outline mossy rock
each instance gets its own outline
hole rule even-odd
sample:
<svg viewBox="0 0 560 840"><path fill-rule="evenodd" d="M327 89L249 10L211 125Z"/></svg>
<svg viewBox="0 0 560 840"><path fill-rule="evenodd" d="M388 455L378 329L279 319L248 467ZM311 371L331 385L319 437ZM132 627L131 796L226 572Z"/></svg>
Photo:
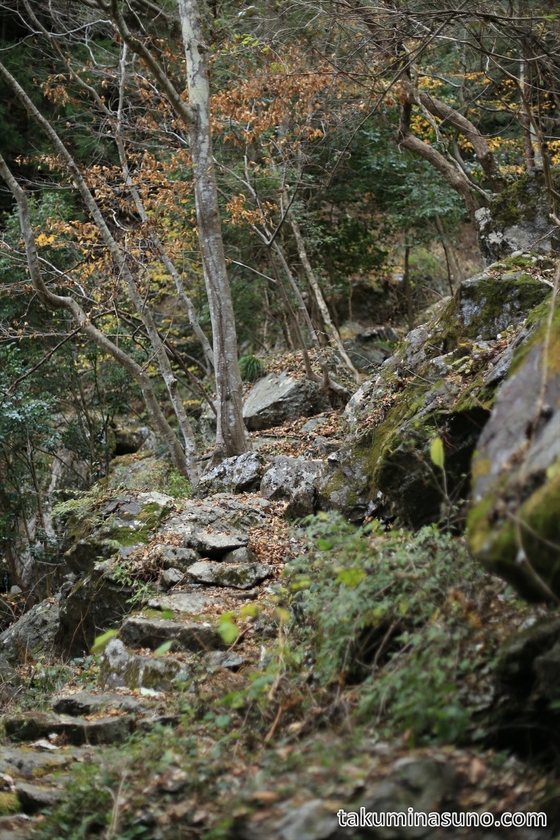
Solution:
<svg viewBox="0 0 560 840"><path fill-rule="evenodd" d="M489 262L504 258L521 250L534 250L546 254L557 253L560 249L560 241L557 230L550 220L550 201L547 191L543 172L538 169L516 180L496 196L488 208L481 208L476 214L479 230L479 238L483 254ZM560 190L560 171L556 168L551 171L555 189Z"/></svg>
<svg viewBox="0 0 560 840"><path fill-rule="evenodd" d="M14 793L6 791L0 791L0 816L9 816L17 813L21 811L20 802L17 793Z"/></svg>
<svg viewBox="0 0 560 840"><path fill-rule="evenodd" d="M173 468L167 452L159 450L155 452L137 452L122 455L113 459L110 464L108 474L104 482L107 490L149 491L153 490L164 493L168 493L168 485L172 475Z"/></svg>
<svg viewBox="0 0 560 840"><path fill-rule="evenodd" d="M452 506L466 498L469 484L468 476L471 457L490 412L498 387L513 358L513 339L521 340L524 320L550 294L550 285L541 282L533 255L525 255L533 273L513 262L496 266L462 284L453 298L437 308L430 322L410 332L403 344L374 381L363 386L351 400L346 412L350 442L338 455L320 489L320 504L324 509L335 508L356 521L370 515L397 517L400 523L415 528L449 515ZM445 455L445 474L430 461L430 443L436 437L443 439Z"/></svg>
<svg viewBox="0 0 560 840"><path fill-rule="evenodd" d="M513 360L510 376L500 389L491 418L480 439L473 462L473 505L468 518L468 537L471 551L487 568L508 580L527 600L550 601L560 597L560 308L550 323L547 319L519 349Z"/></svg>
<svg viewBox="0 0 560 840"><path fill-rule="evenodd" d="M126 556L132 548L145 544L160 525L173 509L173 500L165 494L154 492L118 494L103 497L94 508L86 507L73 514L67 523L67 532L72 544L64 556L67 565L73 572L80 573L89 572L97 560L104 559L117 555Z"/></svg>

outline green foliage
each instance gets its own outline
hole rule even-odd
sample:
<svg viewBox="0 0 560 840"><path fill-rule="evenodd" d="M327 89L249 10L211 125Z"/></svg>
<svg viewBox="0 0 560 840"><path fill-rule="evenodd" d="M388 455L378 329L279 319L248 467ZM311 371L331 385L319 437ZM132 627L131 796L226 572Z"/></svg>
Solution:
<svg viewBox="0 0 560 840"><path fill-rule="evenodd" d="M175 469L171 470L163 491L174 498L191 498L193 491L192 484Z"/></svg>
<svg viewBox="0 0 560 840"><path fill-rule="evenodd" d="M466 648L472 629L462 607L464 597L454 600L454 591L471 592L483 574L470 560L461 540L439 532L435 526L425 527L416 536L402 531L384 533L378 521L357 529L337 517L320 516L308 523L306 532L311 552L291 562L284 573L291 592L291 606L300 625L301 640L311 648L316 659L316 675L324 685L340 683L360 684L358 715L364 721L374 716L386 726L408 731L412 740L425 737L455 741L463 735L469 719L463 699L465 683L481 664L481 659Z"/></svg>
<svg viewBox="0 0 560 840"><path fill-rule="evenodd" d="M138 569L135 564L124 560L117 560L111 567L109 574L112 580L121 585L129 587L133 590L128 602L132 609L137 609L148 600L153 593L153 588L149 582L138 576L142 574Z"/></svg>
<svg viewBox="0 0 560 840"><path fill-rule="evenodd" d="M234 614L230 612L226 612L220 616L219 631L224 643L230 645L236 640L239 634L238 628L232 620Z"/></svg>
<svg viewBox="0 0 560 840"><path fill-rule="evenodd" d="M70 517L75 516L80 519L87 517L91 517L91 521L95 524L98 520L94 518L95 511L107 496L107 491L98 484L94 484L88 491L76 491L67 499L56 504L53 508L52 513L53 517L57 518L62 522L66 522Z"/></svg>
<svg viewBox="0 0 560 840"><path fill-rule="evenodd" d="M254 382L264 375L266 371L266 366L259 358L253 355L244 355L239 360L239 366L242 380L246 382Z"/></svg>
<svg viewBox="0 0 560 840"><path fill-rule="evenodd" d="M430 447L430 457L433 464L443 470L445 466L445 456L442 438L438 436L432 440Z"/></svg>
<svg viewBox="0 0 560 840"><path fill-rule="evenodd" d="M110 641L117 635L118 631L114 629L112 629L96 637L90 651L91 655L99 654L103 652Z"/></svg>

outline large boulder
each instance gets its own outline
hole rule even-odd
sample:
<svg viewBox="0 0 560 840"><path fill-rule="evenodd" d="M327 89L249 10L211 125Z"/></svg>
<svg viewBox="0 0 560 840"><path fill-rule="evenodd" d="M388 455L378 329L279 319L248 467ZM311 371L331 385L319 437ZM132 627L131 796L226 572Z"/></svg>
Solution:
<svg viewBox="0 0 560 840"><path fill-rule="evenodd" d="M12 664L19 664L44 653L51 653L55 638L59 630L60 611L59 606L56 602L48 600L39 603L21 617L0 635L0 656Z"/></svg>
<svg viewBox="0 0 560 840"><path fill-rule="evenodd" d="M288 505L285 515L298 518L314 513L317 501L317 490L325 470L325 463L321 460L306 460L302 458L293 458L285 456L277 456L268 470L264 474L261 485L261 494L264 498L272 500L288 500Z"/></svg>
<svg viewBox="0 0 560 840"><path fill-rule="evenodd" d="M100 682L103 688L122 688L170 692L178 683L185 682L189 675L189 669L186 663L173 658L165 657L156 658L133 653L128 650L120 639L112 639L107 645L101 658L100 675Z"/></svg>
<svg viewBox="0 0 560 840"><path fill-rule="evenodd" d="M66 595L61 598L60 607L59 623L54 639L55 644L62 652L71 656L81 656L88 652L96 637L105 631L114 627L130 612L130 599L134 593L133 588L116 579L117 573L111 566L109 562L105 561L97 564L90 573L75 584Z"/></svg>
<svg viewBox="0 0 560 840"><path fill-rule="evenodd" d="M156 491L144 492L115 493L111 496L98 499L89 494L80 499L67 523L67 538L72 542L64 557L66 564L71 571L77 573L88 573L100 558L108 558L114 555L125 557L138 547L146 543L154 531L172 510L173 501L171 497Z"/></svg>
<svg viewBox="0 0 560 840"><path fill-rule="evenodd" d="M400 523L415 528L453 513L453 506L467 495L470 460L481 431L488 419L498 386L507 372L516 345L528 335L525 318L550 292L551 263L537 256L525 255L489 267L485 272L461 284L454 297L436 307L430 322L410 332L403 344L375 378L360 387L344 411L349 436L346 445L327 459L328 471L318 491L321 508L336 508L357 522L370 515L398 518ZM445 474L430 461L430 444L436 436L442 440L445 452Z"/></svg>
<svg viewBox="0 0 560 840"><path fill-rule="evenodd" d="M473 462L473 506L468 518L468 537L471 551L491 571L498 573L511 583L529 600L560 602L560 308L550 320L548 303L540 308L542 324L518 349L513 359L510 375L499 390L491 418L481 435Z"/></svg>
<svg viewBox="0 0 560 840"><path fill-rule="evenodd" d="M247 452L239 456L226 458L203 475L197 487L196 496L205 496L215 493L222 492L235 493L252 492L258 489L265 465L265 460L261 454L253 452Z"/></svg>
<svg viewBox="0 0 560 840"><path fill-rule="evenodd" d="M298 381L284 372L280 374L271 373L257 382L250 391L243 408L243 415L247 428L252 431L266 429L280 425L286 421L314 415L331 409L329 398L316 383L306 379Z"/></svg>
<svg viewBox="0 0 560 840"><path fill-rule="evenodd" d="M487 262L492 263L519 251L530 251L548 254L560 252L560 233L557 226L550 218L550 202L542 170L536 170L518 179L495 197L490 206L479 209L476 214L481 251ZM557 190L560 185L559 173L554 173Z"/></svg>

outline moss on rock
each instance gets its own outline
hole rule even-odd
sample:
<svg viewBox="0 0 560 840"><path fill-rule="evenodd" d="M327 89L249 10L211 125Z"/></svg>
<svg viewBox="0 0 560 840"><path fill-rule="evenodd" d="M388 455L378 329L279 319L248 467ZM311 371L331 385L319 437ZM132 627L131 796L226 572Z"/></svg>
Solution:
<svg viewBox="0 0 560 840"><path fill-rule="evenodd" d="M452 499L466 497L470 459L489 414L500 382L507 370L513 354L510 346L519 333L527 314L550 294L550 289L530 267L538 263L534 255L525 254L522 259L512 258L463 283L453 298L437 308L430 322L412 332L373 382L362 387L349 404L346 414L351 434L349 446L340 452L336 463L320 489L320 503L323 508L334 507L355 519L369 515L397 516L404 524L415 527L440 518L442 503L449 508ZM442 475L430 460L430 442L437 435L444 441L447 498Z"/></svg>
<svg viewBox="0 0 560 840"><path fill-rule="evenodd" d="M473 463L473 496L475 503L468 517L468 537L471 551L488 569L504 577L528 600L551 601L550 592L560 599L560 309L549 320L547 309L541 309L542 324L516 351L508 379L500 389L492 417L481 437Z"/></svg>

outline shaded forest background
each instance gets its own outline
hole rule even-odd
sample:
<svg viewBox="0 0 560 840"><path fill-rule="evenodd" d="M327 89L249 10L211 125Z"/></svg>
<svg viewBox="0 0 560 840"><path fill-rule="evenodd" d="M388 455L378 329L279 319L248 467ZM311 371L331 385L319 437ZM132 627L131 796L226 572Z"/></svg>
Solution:
<svg viewBox="0 0 560 840"><path fill-rule="evenodd" d="M369 327L413 327L419 312L446 295L483 264L476 242L475 214L525 173L532 173L556 213L554 170L559 158L558 89L560 25L554 2L382 3L325 3L179 4L180 12L200 21L200 40L194 45L209 73L213 155L222 235L234 316L242 375L248 378L275 353L302 352L308 376L319 379L334 398L368 372L349 351L354 338ZM145 422L152 395L170 429L164 435L181 478L196 483L198 457L205 448L198 423L201 413L215 410L215 391L224 375L216 360L223 337L216 332L206 287L191 156L193 141L182 115L188 103L184 35L172 0L60 0L49 5L29 0L0 2L0 147L5 187L0 192L0 546L12 578L19 577L12 546L21 542L31 560L54 561L56 542L49 511L59 455L67 486L84 489L105 472L109 458L124 451L115 433L120 418L133 414ZM16 198L16 187L24 190L30 223L27 240ZM217 455L235 454L248 444L242 442L224 446ZM225 367L238 378L238 359L229 355ZM33 280L32 252L44 291ZM56 297L73 301L74 309L53 303Z"/></svg>

